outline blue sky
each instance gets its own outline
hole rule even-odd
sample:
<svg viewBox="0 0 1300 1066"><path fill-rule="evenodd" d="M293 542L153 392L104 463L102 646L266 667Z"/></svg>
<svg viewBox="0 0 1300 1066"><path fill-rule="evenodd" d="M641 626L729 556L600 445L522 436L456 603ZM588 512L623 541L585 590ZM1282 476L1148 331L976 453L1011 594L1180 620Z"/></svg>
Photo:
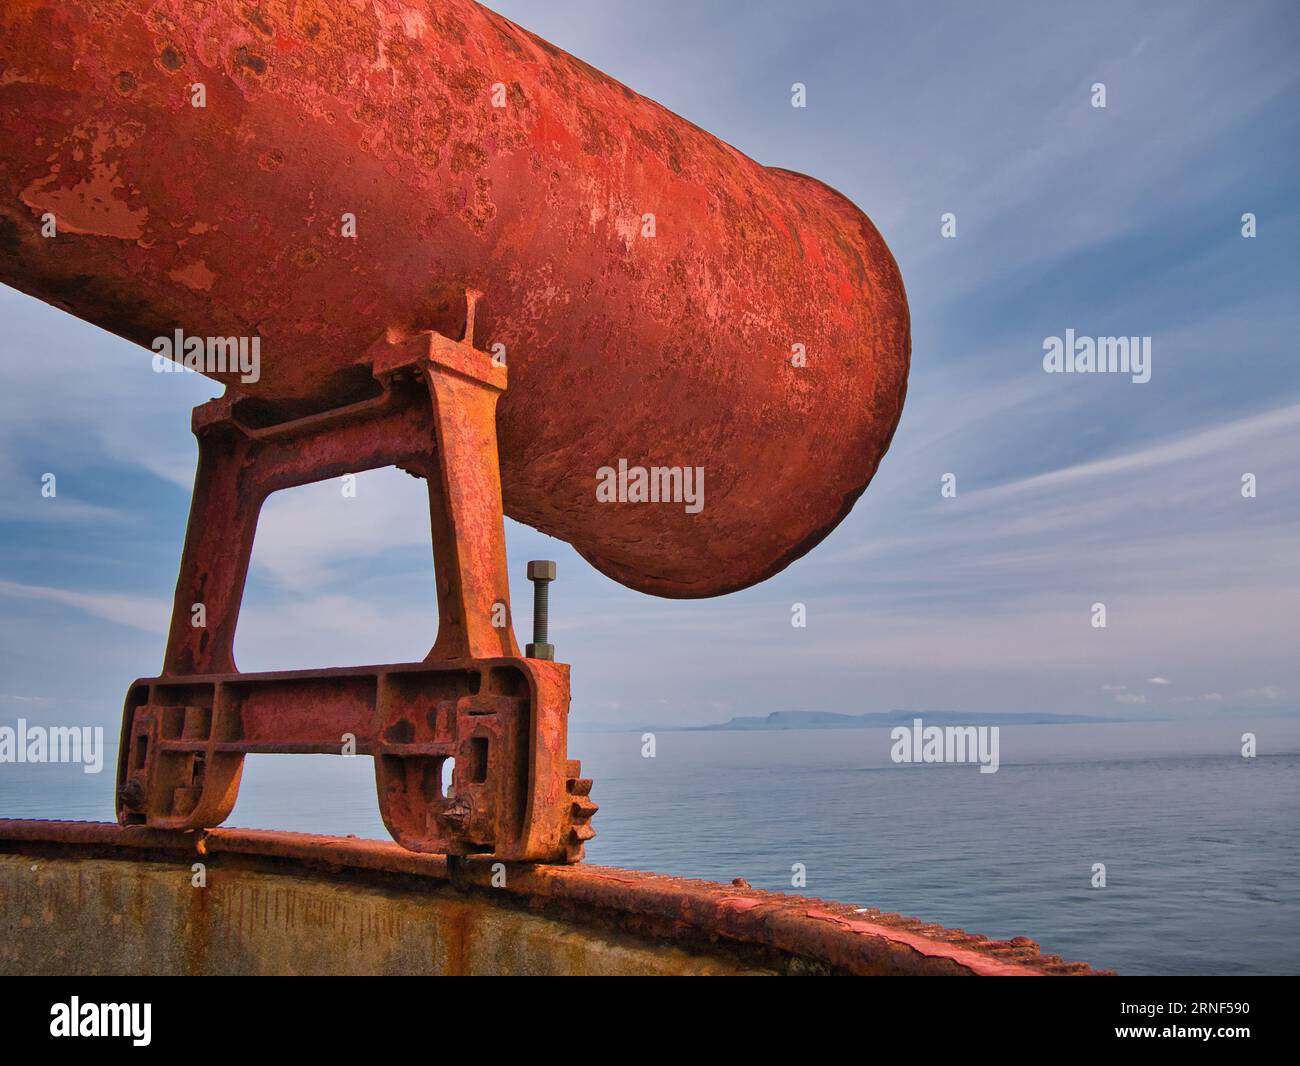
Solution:
<svg viewBox="0 0 1300 1066"><path fill-rule="evenodd" d="M547 2L490 6L766 163L812 174L846 193L874 219L900 263L913 314L913 368L907 406L891 452L852 515L811 554L762 586L713 601L664 601L629 592L593 571L567 546L514 523L508 528L517 616L526 640L528 558L558 559L551 638L574 669L574 723L700 723L777 710L955 709L1182 715L1296 709L1300 456L1300 207L1300 10L1293 4L923 4ZM158 672L196 457L188 411L219 390L195 375L153 374L148 353L6 288L0 290L0 718L116 725L129 681ZM275 497L264 512L235 652L245 671L420 659L434 638L432 569L423 486L387 470L361 476L355 500L326 484ZM1070 328L1083 335L1151 335L1152 380L1043 373L1042 340ZM790 107L791 83L807 84L808 107ZM1106 83L1107 108L1089 106L1092 83ZM940 237L942 213L957 214L957 238ZM940 476L955 473L958 497L940 498ZM1107 604L1107 629L1090 626L1090 606ZM58 497L41 498L43 473L58 475ZM1242 499L1240 476L1257 475L1258 497ZM1258 216L1255 239L1240 236L1242 213ZM794 602L807 605L807 628L790 626Z"/></svg>

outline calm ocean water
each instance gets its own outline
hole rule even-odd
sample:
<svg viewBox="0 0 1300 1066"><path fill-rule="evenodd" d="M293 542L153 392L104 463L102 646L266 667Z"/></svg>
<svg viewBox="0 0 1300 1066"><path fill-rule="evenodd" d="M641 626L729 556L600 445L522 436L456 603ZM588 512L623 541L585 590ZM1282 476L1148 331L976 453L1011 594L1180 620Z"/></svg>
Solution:
<svg viewBox="0 0 1300 1066"><path fill-rule="evenodd" d="M1266 718L1241 721L1001 727L1001 770L984 776L973 766L896 766L890 762L888 730L809 730L747 733L659 732L656 758L642 758L640 733L574 734L569 747L596 783L592 796L601 806L587 861L725 881L741 875L756 887L789 892L796 862L808 871L804 894L881 907L995 937L1031 936L1052 952L1130 974L1273 974L1300 973L1300 720ZM303 756L253 756L248 761L239 803L229 824L387 838L374 806L372 760ZM112 752L102 775L87 775L72 767L0 765L0 816L112 819ZM1248 728L1259 737L1259 757L1241 759L1239 737ZM1107 887L1090 888L1092 866L1106 864Z"/></svg>

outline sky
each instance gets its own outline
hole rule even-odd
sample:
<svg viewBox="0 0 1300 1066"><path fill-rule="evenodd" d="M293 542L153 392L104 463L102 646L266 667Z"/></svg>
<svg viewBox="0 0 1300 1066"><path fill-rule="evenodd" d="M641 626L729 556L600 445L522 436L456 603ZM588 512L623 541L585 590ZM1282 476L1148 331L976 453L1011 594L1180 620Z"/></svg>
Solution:
<svg viewBox="0 0 1300 1066"><path fill-rule="evenodd" d="M526 641L531 619L526 560L558 560L551 596L551 640L573 669L573 725L701 724L774 711L1020 711L1172 717L1295 711L1300 705L1300 468L1300 205L1300 9L1292 3L758 3L499 0L491 7L765 163L814 175L846 194L872 218L896 256L909 292L914 355L906 408L891 450L855 511L812 552L760 586L715 600L669 601L637 594L596 573L565 544L508 521L517 632ZM0 286L0 718L116 726L129 682L159 672L196 458L189 409L221 390L200 376L153 373L148 352ZM274 496L263 512L235 650L244 671L420 660L437 629L424 486L395 470L360 474L356 499L329 483ZM1151 337L1151 379L1044 372L1043 340L1066 333ZM807 85L807 107L791 107L793 83ZM57 475L57 497L41 496L43 474ZM1256 216L1257 236L1242 237L1242 214ZM1094 83L1106 85L1106 108L1092 107ZM956 237L941 235L944 213L956 215ZM806 627L791 626L795 603L806 606ZM1106 604L1106 628L1094 627L1094 603ZM944 474L955 475L956 496L941 496ZM1242 496L1245 473L1255 474L1256 496Z"/></svg>

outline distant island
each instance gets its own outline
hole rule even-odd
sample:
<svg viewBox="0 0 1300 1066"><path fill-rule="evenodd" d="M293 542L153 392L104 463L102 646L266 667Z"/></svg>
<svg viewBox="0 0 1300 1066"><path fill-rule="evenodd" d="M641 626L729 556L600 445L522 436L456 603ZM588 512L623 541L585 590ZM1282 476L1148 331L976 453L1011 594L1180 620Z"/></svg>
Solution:
<svg viewBox="0 0 1300 1066"><path fill-rule="evenodd" d="M999 712L913 711L894 710L854 715L819 711L780 711L761 716L736 716L725 722L696 726L677 725L637 726L607 723L575 724L574 729L579 732L672 731L751 731L884 728L900 725L910 726L918 717L927 725L966 725L976 723L986 725L1094 724L1133 721L1128 717L1110 717L1076 714L1053 714L1037 712Z"/></svg>
<svg viewBox="0 0 1300 1066"><path fill-rule="evenodd" d="M816 711L788 711L772 712L765 716L737 716L724 723L685 728L691 730L729 730L836 729L877 728L911 724L920 717L927 725L953 725L970 724L975 721L986 725L1077 724L1121 721L1125 719L1074 714L1020 713L985 713L942 711L906 711L896 710L855 715Z"/></svg>

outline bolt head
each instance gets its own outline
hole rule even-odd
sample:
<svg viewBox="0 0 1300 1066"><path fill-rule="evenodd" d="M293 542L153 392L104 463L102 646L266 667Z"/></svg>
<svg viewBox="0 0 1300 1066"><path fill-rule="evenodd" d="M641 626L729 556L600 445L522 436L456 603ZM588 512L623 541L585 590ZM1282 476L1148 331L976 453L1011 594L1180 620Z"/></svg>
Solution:
<svg viewBox="0 0 1300 1066"><path fill-rule="evenodd" d="M530 581L553 581L556 576L556 562L551 560L534 560L527 563L527 576Z"/></svg>

